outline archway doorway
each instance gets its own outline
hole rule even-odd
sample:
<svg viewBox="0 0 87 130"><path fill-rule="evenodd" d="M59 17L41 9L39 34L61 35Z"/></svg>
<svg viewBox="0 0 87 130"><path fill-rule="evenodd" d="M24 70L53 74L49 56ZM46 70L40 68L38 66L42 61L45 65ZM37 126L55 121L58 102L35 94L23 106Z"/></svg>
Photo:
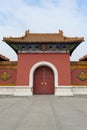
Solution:
<svg viewBox="0 0 87 130"><path fill-rule="evenodd" d="M36 94L54 94L54 74L51 68L47 66L41 66L37 68L34 73L34 82L33 93Z"/></svg>

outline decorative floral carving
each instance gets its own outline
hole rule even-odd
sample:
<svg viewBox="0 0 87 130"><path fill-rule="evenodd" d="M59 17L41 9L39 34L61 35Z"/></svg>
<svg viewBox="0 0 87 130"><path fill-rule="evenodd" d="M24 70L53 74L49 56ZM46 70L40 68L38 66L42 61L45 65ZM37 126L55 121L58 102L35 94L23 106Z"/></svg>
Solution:
<svg viewBox="0 0 87 130"><path fill-rule="evenodd" d="M0 79L4 81L6 81L10 79L11 78L11 74L8 72L1 72L0 75Z"/></svg>
<svg viewBox="0 0 87 130"><path fill-rule="evenodd" d="M77 75L77 79L78 78L83 81L87 80L87 73L82 71L83 72L81 72Z"/></svg>

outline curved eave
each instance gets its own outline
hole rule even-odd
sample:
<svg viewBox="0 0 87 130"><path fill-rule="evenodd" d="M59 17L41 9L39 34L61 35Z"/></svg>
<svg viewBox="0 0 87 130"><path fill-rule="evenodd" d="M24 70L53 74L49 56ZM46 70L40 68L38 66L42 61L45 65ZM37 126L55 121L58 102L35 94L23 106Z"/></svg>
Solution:
<svg viewBox="0 0 87 130"><path fill-rule="evenodd" d="M66 37L62 39L51 39L53 40L47 39L40 39L42 40L38 39L32 39L34 40L28 39L27 40L20 38L3 38L3 41L7 43L12 43L10 42L19 43L30 43L28 42L33 43L38 43L36 42L41 43L48 43L46 42L51 43L49 42L53 43L57 42L64 43L76 42L80 42L80 43L84 41L84 40L83 36L82 38L69 38L67 37L66 39Z"/></svg>
<svg viewBox="0 0 87 130"><path fill-rule="evenodd" d="M73 52L76 48L81 42L79 44L78 42L70 52L70 56L71 56Z"/></svg>
<svg viewBox="0 0 87 130"><path fill-rule="evenodd" d="M11 60L6 57L0 54L0 61L9 61Z"/></svg>
<svg viewBox="0 0 87 130"><path fill-rule="evenodd" d="M87 61L87 55L84 56L79 59L79 61Z"/></svg>
<svg viewBox="0 0 87 130"><path fill-rule="evenodd" d="M70 55L72 55L73 51L74 51L78 45L79 45L86 40L83 39L85 38L78 38L80 39L76 42L76 46L72 49L72 51L70 51Z"/></svg>
<svg viewBox="0 0 87 130"><path fill-rule="evenodd" d="M6 41L8 42L4 41L16 52L16 55L18 53L17 48L16 50L13 46L9 45L14 42L12 42Z"/></svg>

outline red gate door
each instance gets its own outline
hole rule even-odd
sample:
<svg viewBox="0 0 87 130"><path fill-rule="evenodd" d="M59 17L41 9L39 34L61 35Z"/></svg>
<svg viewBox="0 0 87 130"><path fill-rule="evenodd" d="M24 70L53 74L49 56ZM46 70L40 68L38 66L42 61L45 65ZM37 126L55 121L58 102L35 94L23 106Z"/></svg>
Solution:
<svg viewBox="0 0 87 130"><path fill-rule="evenodd" d="M45 66L40 66L42 67L37 68L34 74L34 82L33 93L36 94L54 94L54 76L53 72L49 67Z"/></svg>

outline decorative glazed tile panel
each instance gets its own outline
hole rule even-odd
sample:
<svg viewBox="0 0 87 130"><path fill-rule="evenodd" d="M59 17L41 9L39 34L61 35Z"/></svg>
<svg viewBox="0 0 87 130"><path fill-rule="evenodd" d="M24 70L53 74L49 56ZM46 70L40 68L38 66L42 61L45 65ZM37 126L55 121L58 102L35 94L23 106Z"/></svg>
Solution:
<svg viewBox="0 0 87 130"><path fill-rule="evenodd" d="M81 72L77 75L77 79L78 78L83 81L87 80L87 73L83 71Z"/></svg>
<svg viewBox="0 0 87 130"><path fill-rule="evenodd" d="M0 80L6 81L10 79L12 77L10 73L8 72L1 72L0 75Z"/></svg>
<svg viewBox="0 0 87 130"><path fill-rule="evenodd" d="M0 71L0 85L7 85L11 84L9 85L14 84L15 86L16 82L17 73L16 69L8 68L1 68Z"/></svg>
<svg viewBox="0 0 87 130"><path fill-rule="evenodd" d="M77 69L72 69L71 72L71 81L72 85L87 85L87 69L85 68L75 68Z"/></svg>

